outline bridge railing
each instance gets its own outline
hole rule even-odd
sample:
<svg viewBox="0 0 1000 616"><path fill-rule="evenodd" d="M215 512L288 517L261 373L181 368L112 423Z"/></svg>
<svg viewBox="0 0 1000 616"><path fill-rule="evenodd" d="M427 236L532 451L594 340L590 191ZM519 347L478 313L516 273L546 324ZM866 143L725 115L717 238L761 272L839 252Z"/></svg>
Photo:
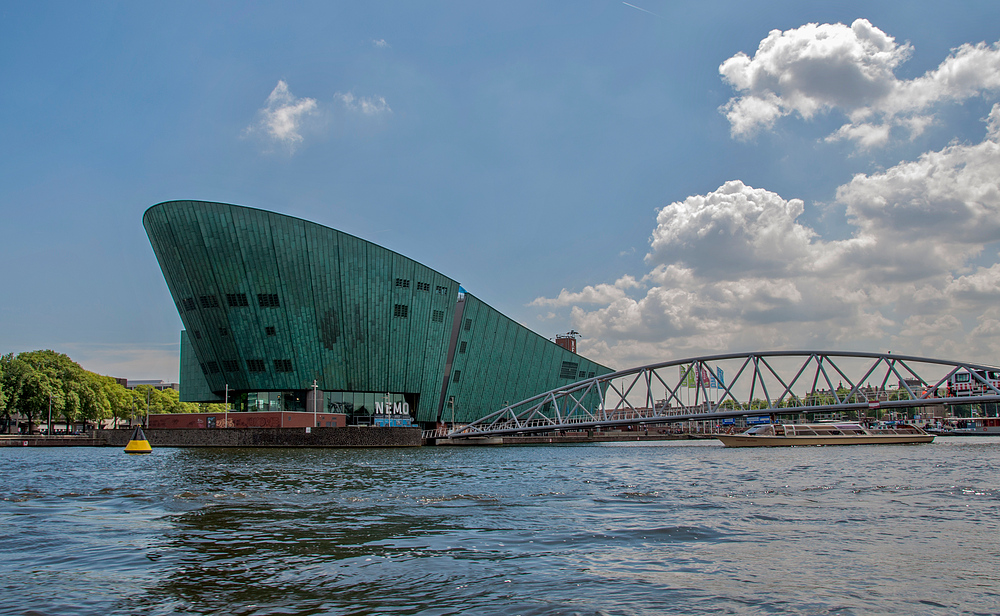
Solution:
<svg viewBox="0 0 1000 616"><path fill-rule="evenodd" d="M642 366L576 382L504 407L450 433L452 437L554 430L570 427L611 426L638 422L713 419L759 414L763 415L852 411L861 414L877 414L882 410L942 404L964 404L1000 401L1000 378L995 380L989 375L1000 375L997 368L978 364L890 354L807 351L779 351L773 352L704 356ZM958 372L968 373L975 386L969 395L959 395L951 389L951 378Z"/></svg>

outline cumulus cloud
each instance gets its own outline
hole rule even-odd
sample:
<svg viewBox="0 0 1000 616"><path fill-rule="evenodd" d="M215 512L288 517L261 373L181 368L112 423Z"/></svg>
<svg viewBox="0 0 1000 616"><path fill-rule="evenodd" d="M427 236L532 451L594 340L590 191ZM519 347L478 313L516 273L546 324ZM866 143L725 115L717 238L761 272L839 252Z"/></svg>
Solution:
<svg viewBox="0 0 1000 616"><path fill-rule="evenodd" d="M741 51L720 65L720 75L739 93L721 108L730 122L732 136L746 139L761 130L771 128L778 119L793 114L807 120L818 114L840 111L849 119L828 140L848 139L867 149L885 144L896 130L912 137L918 135L933 121L936 107L1000 89L1000 43L959 46L935 69L913 80L899 80L894 71L911 56L912 45L902 44L864 19L857 19L849 26L842 24L809 24L787 31L773 30L760 44L753 58Z"/></svg>
<svg viewBox="0 0 1000 616"><path fill-rule="evenodd" d="M378 39L371 41L373 45L378 48L387 48L391 47L388 42L384 39Z"/></svg>
<svg viewBox="0 0 1000 616"><path fill-rule="evenodd" d="M803 268L810 259L810 245L815 233L794 221L804 210L804 203L799 199L785 200L775 193L746 186L741 181L730 181L716 191L703 196L692 196L682 202L675 202L661 209L657 216L657 226L651 238L651 250L645 259L652 264L681 262L699 275L723 278L745 275L749 273L769 274Z"/></svg>
<svg viewBox="0 0 1000 616"><path fill-rule="evenodd" d="M280 79L267 99L264 107L258 111L256 121L244 130L244 135L262 135L270 144L282 147L291 153L302 143L303 137L300 131L305 120L317 113L317 100L310 98L296 98L290 91L286 82Z"/></svg>
<svg viewBox="0 0 1000 616"><path fill-rule="evenodd" d="M359 113L368 116L375 116L392 113L391 109L388 105L384 97L379 96L365 97L355 97L353 93L337 93L334 97L349 111Z"/></svg>
<svg viewBox="0 0 1000 616"><path fill-rule="evenodd" d="M993 360L1000 351L1000 311L994 307L1000 295L1000 263L973 267L972 260L1000 241L1000 104L985 119L987 136L980 144L955 144L875 174L859 174L837 190L837 203L843 207L853 233L845 239L826 240L802 221L804 202L731 180L714 191L668 204L658 211L646 260L650 271L641 277L627 275L612 283L591 285L578 292L564 289L555 298L537 298L532 305L567 312L572 326L585 334L581 352L619 368L687 354L770 348L824 348L907 349L915 354Z"/></svg>
<svg viewBox="0 0 1000 616"><path fill-rule="evenodd" d="M837 189L837 200L846 205L849 221L857 227L861 235L880 238L884 247L914 274L943 273L959 268L969 258L979 253L985 244L1000 239L1000 147L994 132L982 142L972 145L952 145L940 151L925 153L916 161L901 163L883 173L855 176L851 182Z"/></svg>

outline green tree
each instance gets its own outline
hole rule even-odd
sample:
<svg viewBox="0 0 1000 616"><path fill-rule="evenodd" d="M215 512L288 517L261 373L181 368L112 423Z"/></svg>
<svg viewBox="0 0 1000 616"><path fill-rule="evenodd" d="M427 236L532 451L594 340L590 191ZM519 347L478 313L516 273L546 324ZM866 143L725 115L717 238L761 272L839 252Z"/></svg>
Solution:
<svg viewBox="0 0 1000 616"><path fill-rule="evenodd" d="M70 385L64 399L61 416L62 416L67 427L67 431L71 431L73 425L76 421L79 415L80 406L79 383L75 382Z"/></svg>
<svg viewBox="0 0 1000 616"><path fill-rule="evenodd" d="M5 432L10 423L10 416L6 408L6 397L4 393L4 380L3 376L5 363L0 360L0 426L2 426L1 430Z"/></svg>

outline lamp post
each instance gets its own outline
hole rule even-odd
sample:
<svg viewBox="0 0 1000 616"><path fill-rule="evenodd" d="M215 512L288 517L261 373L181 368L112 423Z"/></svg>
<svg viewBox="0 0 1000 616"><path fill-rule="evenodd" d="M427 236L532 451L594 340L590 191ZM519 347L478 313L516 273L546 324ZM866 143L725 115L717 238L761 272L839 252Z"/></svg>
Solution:
<svg viewBox="0 0 1000 616"><path fill-rule="evenodd" d="M314 382L312 387L313 391L313 400L314 422L314 427L317 427L318 423L317 418L317 389L318 385L317 380L314 379Z"/></svg>
<svg viewBox="0 0 1000 616"><path fill-rule="evenodd" d="M48 421L47 436L52 436L52 396L50 392L49 396L48 415Z"/></svg>
<svg viewBox="0 0 1000 616"><path fill-rule="evenodd" d="M225 386L225 400L224 405L225 409L224 420L224 427L228 427L228 382Z"/></svg>

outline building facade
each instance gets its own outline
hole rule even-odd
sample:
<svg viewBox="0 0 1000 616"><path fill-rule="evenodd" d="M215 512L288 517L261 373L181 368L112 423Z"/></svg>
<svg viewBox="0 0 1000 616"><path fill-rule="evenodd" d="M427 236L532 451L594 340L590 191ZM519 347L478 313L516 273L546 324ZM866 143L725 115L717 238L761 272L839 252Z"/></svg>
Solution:
<svg viewBox="0 0 1000 616"><path fill-rule="evenodd" d="M181 401L228 402L243 411L315 411L345 414L351 423L372 423L376 416L407 415L424 425L474 420L505 405L586 377L608 373L612 370L559 346L502 315L472 294L461 292L458 282L424 265L360 238L294 217L248 207L197 201L170 201L153 206L144 213L143 223L184 326L181 336Z"/></svg>

